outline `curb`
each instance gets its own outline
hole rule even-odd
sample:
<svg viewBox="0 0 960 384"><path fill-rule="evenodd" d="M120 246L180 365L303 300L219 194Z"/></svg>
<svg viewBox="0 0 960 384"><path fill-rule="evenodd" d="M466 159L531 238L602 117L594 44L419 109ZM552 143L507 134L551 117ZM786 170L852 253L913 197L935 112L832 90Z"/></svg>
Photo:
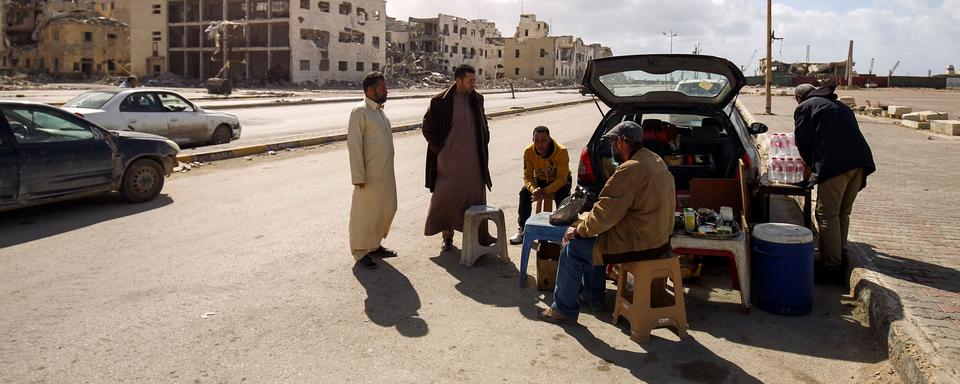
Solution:
<svg viewBox="0 0 960 384"><path fill-rule="evenodd" d="M347 135L343 133L292 140L250 145L242 147L183 155L177 156L177 160L182 163L207 162L230 159L286 149L327 144L346 140ZM570 106L594 102L593 98L582 100L551 104L527 108L519 108L487 113L487 118L492 118ZM421 123L411 123L392 127L392 133L399 133L420 129Z"/></svg>
<svg viewBox="0 0 960 384"><path fill-rule="evenodd" d="M949 366L937 353L930 341L925 337L910 315L904 312L902 304L897 294L884 285L880 275L871 268L872 264L863 254L858 245L856 251L849 253L849 261L851 294L856 298L858 310L864 312L869 320L869 324L880 342L887 350L890 363L905 383L920 384L957 383L960 379L956 372L950 371Z"/></svg>

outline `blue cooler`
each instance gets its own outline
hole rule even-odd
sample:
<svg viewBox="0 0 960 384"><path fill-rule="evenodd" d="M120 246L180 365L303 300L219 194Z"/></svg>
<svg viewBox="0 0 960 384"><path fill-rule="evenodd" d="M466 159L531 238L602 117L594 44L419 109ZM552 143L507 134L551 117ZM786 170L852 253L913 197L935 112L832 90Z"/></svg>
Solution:
<svg viewBox="0 0 960 384"><path fill-rule="evenodd" d="M805 227L781 223L757 224L752 233L752 262L753 292L752 303L757 307L769 312L782 315L805 315L812 311L813 299L813 273L814 261L813 254L814 248L812 232Z"/></svg>

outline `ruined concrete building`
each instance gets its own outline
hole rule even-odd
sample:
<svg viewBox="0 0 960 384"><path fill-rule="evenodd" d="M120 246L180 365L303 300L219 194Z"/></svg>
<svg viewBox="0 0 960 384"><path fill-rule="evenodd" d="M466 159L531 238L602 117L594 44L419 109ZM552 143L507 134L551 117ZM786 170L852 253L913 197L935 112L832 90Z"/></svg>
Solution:
<svg viewBox="0 0 960 384"><path fill-rule="evenodd" d="M5 0L2 9L3 44L0 61L1 69L10 70L40 72L69 77L81 77L85 75L126 73L130 60L128 25L83 6L82 2L73 0Z"/></svg>
<svg viewBox="0 0 960 384"><path fill-rule="evenodd" d="M550 36L549 24L537 20L534 14L522 14L513 38L503 38L493 23L483 20L470 20L442 14L435 18L410 18L408 22L392 20L387 25L391 48L397 51L398 55L390 55L391 63L396 63L394 56L414 61L421 70L451 74L455 67L464 63L477 67L478 77L488 79L580 80L588 62L592 58L612 56L611 50L598 44L585 45L581 39L570 36Z"/></svg>

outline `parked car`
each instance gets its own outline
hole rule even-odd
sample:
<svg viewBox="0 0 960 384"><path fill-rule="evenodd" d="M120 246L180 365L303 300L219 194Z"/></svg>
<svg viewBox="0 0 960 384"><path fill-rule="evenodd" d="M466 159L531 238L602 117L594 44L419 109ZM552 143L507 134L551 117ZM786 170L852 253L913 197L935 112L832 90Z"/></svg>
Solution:
<svg viewBox="0 0 960 384"><path fill-rule="evenodd" d="M0 101L0 211L98 194L117 192L126 200L132 202L144 202L154 199L162 190L165 178L177 164L178 145L163 137L144 133L106 130L90 122L56 107L30 102Z"/></svg>
<svg viewBox="0 0 960 384"><path fill-rule="evenodd" d="M594 59L588 65L582 82L584 93L592 93L610 108L604 115L581 154L577 184L591 195L596 196L616 167L609 144L600 137L621 121L632 120L645 127L645 146L664 157L675 180L678 193L689 189L690 178L737 178L739 159L745 163L747 184L754 190L759 177L758 165L760 157L756 145L756 135L766 132L768 128L760 122L748 125L734 101L746 81L740 69L726 59L702 55L663 55L622 56Z"/></svg>
<svg viewBox="0 0 960 384"><path fill-rule="evenodd" d="M180 145L213 144L225 144L240 137L241 129L238 118L232 114L205 110L197 106L178 93L164 89L135 88L129 89L101 90L86 92L68 101L62 108L89 120L109 130L143 132L167 137Z"/></svg>

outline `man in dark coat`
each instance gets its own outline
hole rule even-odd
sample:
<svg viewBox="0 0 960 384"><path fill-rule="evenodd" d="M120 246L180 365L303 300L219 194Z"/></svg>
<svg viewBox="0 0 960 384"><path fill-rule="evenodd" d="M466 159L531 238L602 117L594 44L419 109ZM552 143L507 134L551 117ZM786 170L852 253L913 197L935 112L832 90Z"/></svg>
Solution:
<svg viewBox="0 0 960 384"><path fill-rule="evenodd" d="M796 88L796 99L799 104L794 114L796 146L808 170L808 182L817 185L817 201L816 214L820 233L817 266L823 280L837 280L842 278L842 263L846 248L850 214L858 192L866 186L866 177L876 170L871 151L860 129L853 111L846 105L839 102L833 86L815 87L809 84L802 84Z"/></svg>
<svg viewBox="0 0 960 384"><path fill-rule="evenodd" d="M425 236L431 236L441 232L443 237L442 250L451 251L454 230L463 231L464 212L471 206L486 204L486 189L493 188L488 166L489 158L489 130L483 104L483 96L475 90L476 76L474 67L464 64L455 69L455 84L442 93L433 97L424 117L422 132L428 144L426 163L426 187L433 193L425 226ZM485 226L481 230L480 237L483 243L492 243Z"/></svg>

